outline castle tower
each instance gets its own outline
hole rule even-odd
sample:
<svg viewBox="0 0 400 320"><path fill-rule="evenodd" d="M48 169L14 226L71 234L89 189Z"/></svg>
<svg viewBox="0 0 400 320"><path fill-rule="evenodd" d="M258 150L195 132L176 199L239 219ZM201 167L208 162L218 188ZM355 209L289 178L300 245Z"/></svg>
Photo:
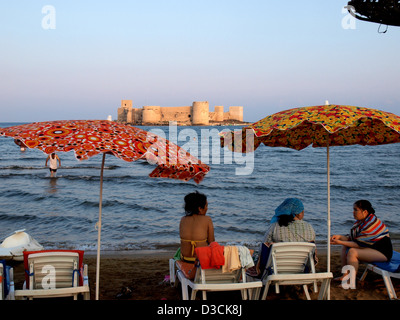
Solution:
<svg viewBox="0 0 400 320"><path fill-rule="evenodd" d="M134 115L133 108L129 108L126 114L126 122L130 124L134 124L135 123L135 119Z"/></svg>
<svg viewBox="0 0 400 320"><path fill-rule="evenodd" d="M215 112L215 121L222 122L224 119L224 107L222 106L215 106L214 110Z"/></svg>
<svg viewBox="0 0 400 320"><path fill-rule="evenodd" d="M209 125L209 105L208 101L203 101L201 102L193 102L192 109L192 125Z"/></svg>
<svg viewBox="0 0 400 320"><path fill-rule="evenodd" d="M127 118L128 118L129 111L132 109L132 100L121 100L121 106L122 107L118 108L118 121L123 123L125 122L129 122Z"/></svg>
<svg viewBox="0 0 400 320"><path fill-rule="evenodd" d="M229 109L230 120L234 120L243 121L243 107L241 106L230 106Z"/></svg>
<svg viewBox="0 0 400 320"><path fill-rule="evenodd" d="M157 123L161 121L161 107L159 106L145 106L143 107L142 120L142 124L144 125L149 124L153 124Z"/></svg>

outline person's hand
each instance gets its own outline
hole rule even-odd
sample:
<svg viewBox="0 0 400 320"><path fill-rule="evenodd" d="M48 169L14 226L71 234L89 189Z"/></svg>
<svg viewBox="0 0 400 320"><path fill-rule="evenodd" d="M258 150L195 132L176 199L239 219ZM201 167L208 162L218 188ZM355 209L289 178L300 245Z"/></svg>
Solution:
<svg viewBox="0 0 400 320"><path fill-rule="evenodd" d="M339 235L333 235L330 240L330 243L333 244L340 244L339 241L340 243L341 236Z"/></svg>

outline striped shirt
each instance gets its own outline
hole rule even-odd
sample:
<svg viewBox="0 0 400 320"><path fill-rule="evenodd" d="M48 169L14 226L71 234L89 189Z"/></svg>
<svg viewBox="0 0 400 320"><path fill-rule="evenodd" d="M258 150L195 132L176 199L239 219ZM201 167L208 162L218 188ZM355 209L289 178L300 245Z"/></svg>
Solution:
<svg viewBox="0 0 400 320"><path fill-rule="evenodd" d="M295 220L290 222L287 227L283 226L279 226L278 222L271 224L269 228L264 237L264 243L289 242L310 242L315 241L315 232L312 226L308 223L302 220Z"/></svg>
<svg viewBox="0 0 400 320"><path fill-rule="evenodd" d="M386 225L379 219L375 215L371 213L364 220L360 221L356 221L351 230L351 239L354 241L363 243L367 245L371 245L382 239L384 237L389 235L389 231Z"/></svg>

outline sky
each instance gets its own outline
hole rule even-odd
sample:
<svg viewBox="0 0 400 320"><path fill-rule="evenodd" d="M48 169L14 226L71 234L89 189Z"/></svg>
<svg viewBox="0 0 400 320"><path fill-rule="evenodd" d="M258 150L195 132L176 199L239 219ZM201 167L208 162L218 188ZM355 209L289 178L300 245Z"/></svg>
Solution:
<svg viewBox="0 0 400 320"><path fill-rule="evenodd" d="M146 105L171 106L187 106L196 101L208 101L212 112L215 105L223 105L228 112L229 106L244 106L244 121L253 122L273 113L290 108L324 104L327 99L330 103L368 107L400 114L399 75L400 27L389 26L387 32L378 24L356 20L343 10L348 0L246 0L150 0L78 1L0 0L0 122L26 122L77 119L105 119L110 115L115 119L122 99L132 100L134 107L140 108Z"/></svg>

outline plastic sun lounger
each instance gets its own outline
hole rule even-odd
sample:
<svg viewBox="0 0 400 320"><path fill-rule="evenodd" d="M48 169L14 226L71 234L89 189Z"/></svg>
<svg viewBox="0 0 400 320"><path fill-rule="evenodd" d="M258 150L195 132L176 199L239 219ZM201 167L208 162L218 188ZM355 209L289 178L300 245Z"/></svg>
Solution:
<svg viewBox="0 0 400 320"><path fill-rule="evenodd" d="M384 281L390 300L398 299L392 282L390 278L395 278L400 279L400 253L393 250L393 255L391 261L387 262L376 262L367 264L366 268L359 281L364 281L367 275L368 271L371 271L381 275Z"/></svg>
<svg viewBox="0 0 400 320"><path fill-rule="evenodd" d="M197 266L194 279L190 279L184 267L185 262L177 261L170 259L170 282L176 286L179 280L181 282L182 290L182 300L189 300L189 286L191 290L190 300L195 300L197 292L201 290L203 300L207 300L207 292L214 291L241 291L242 299L247 300L248 298L254 300L259 298L260 291L263 285L261 281L257 281L247 282L246 279L245 269L243 268L238 269L231 272L222 272L222 269L202 269L200 265Z"/></svg>
<svg viewBox="0 0 400 320"><path fill-rule="evenodd" d="M187 279L179 267L177 271L177 276L182 285L182 300L189 300L189 294L188 287L192 289L190 300L195 300L198 291L202 291L203 300L207 299L206 293L210 291L232 291L241 290L243 300L247 300L249 295L250 299L258 299L262 283L261 281L249 282L246 281L245 269L242 268L231 272L223 273L221 269L208 269L204 270L199 266L197 269L194 280Z"/></svg>
<svg viewBox="0 0 400 320"><path fill-rule="evenodd" d="M53 251L24 252L24 262L27 275L23 290L15 290L15 299L28 298L28 299L39 298L44 298L67 297L71 296L76 300L81 293L86 301L90 299L90 292L87 272L87 265L83 265L82 261L83 257L83 251L75 250L57 250Z"/></svg>
<svg viewBox="0 0 400 320"><path fill-rule="evenodd" d="M314 288L314 292L317 292L317 282L322 282L318 299L320 300L327 299L327 295L331 279L333 278L332 272L316 273L315 268L313 254L315 250L315 244L304 242L283 242L272 244L265 271L262 282L265 286L261 300L265 300L268 294L270 285L275 285L276 289L276 293L279 293L279 285L302 285L308 300L311 300L308 290L307 284L313 284ZM305 267L309 266L309 273L305 273Z"/></svg>

